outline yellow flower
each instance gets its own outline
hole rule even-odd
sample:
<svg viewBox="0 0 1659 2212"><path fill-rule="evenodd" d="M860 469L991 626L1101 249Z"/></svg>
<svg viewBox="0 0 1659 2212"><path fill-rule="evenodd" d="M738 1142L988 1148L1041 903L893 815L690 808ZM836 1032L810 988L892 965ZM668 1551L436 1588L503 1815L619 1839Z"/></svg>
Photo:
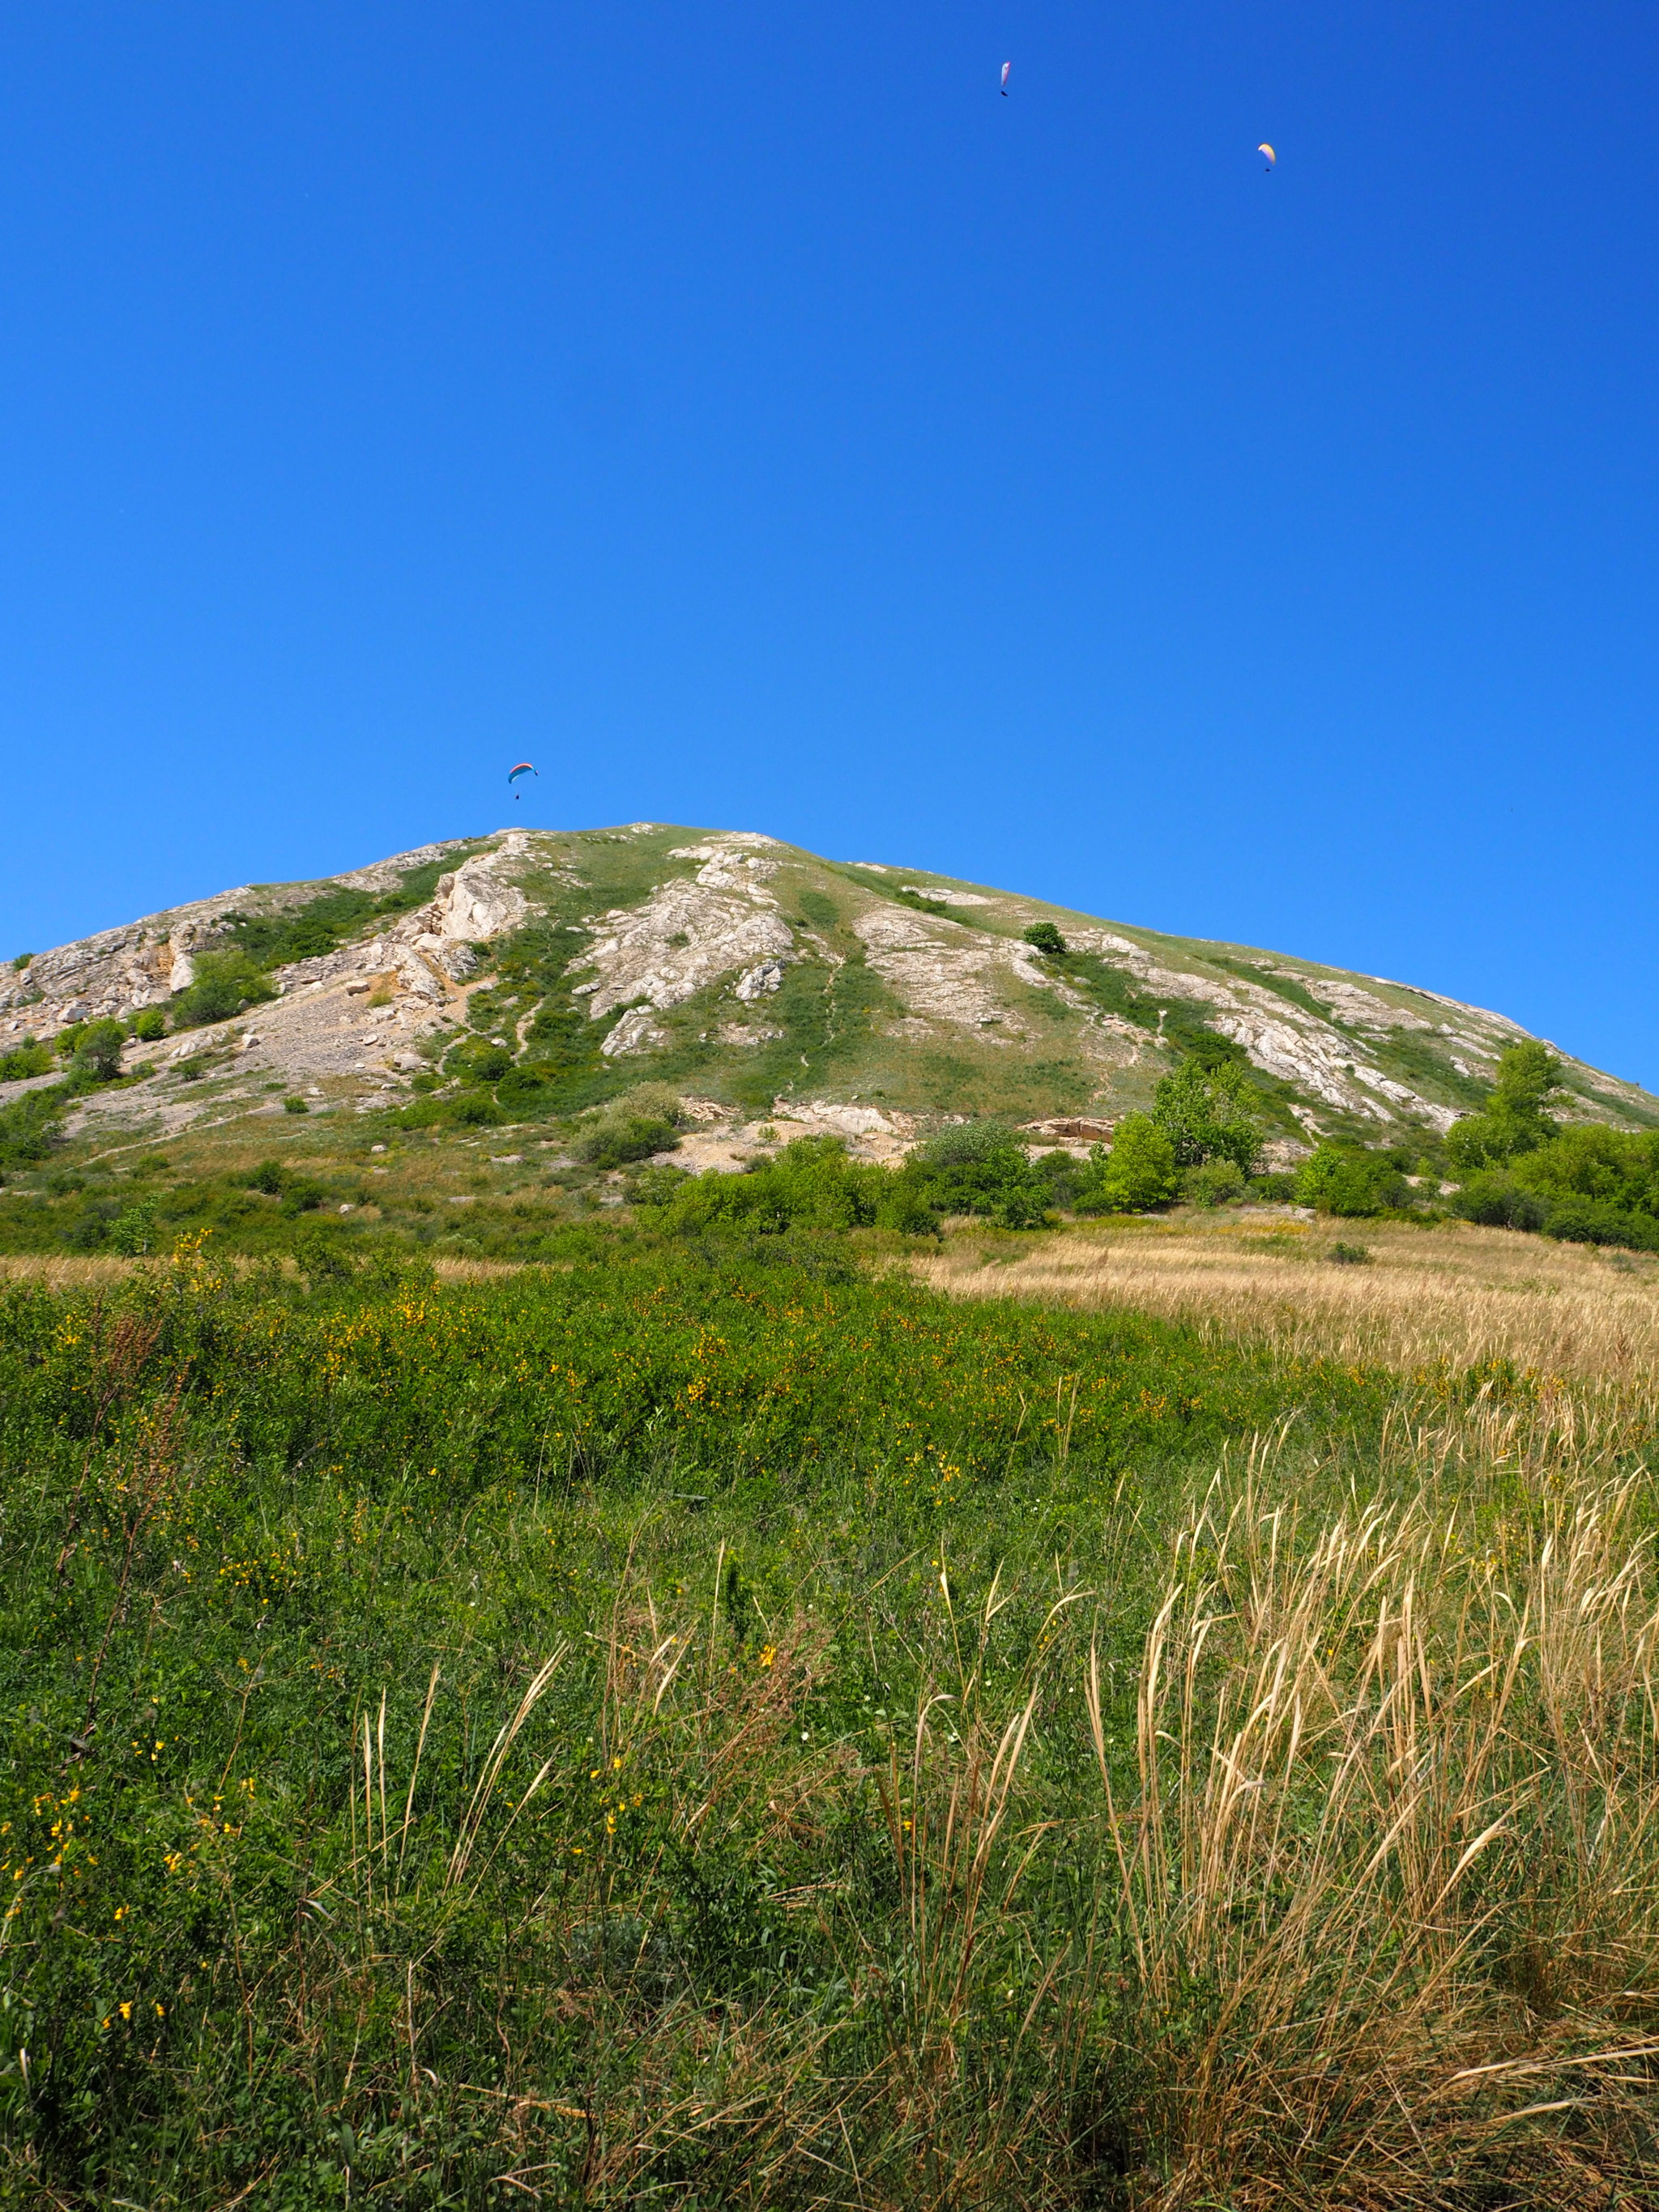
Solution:
<svg viewBox="0 0 1659 2212"><path fill-rule="evenodd" d="M123 2020L130 2020L132 2010L132 2005L130 2001L122 2002L118 2008Z"/></svg>

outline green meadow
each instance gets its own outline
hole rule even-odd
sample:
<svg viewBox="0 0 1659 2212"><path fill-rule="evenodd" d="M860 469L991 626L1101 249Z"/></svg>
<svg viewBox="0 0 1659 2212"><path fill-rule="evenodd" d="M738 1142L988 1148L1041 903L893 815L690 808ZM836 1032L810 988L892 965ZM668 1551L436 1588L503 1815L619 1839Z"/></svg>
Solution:
<svg viewBox="0 0 1659 2212"><path fill-rule="evenodd" d="M1653 2031L1653 1629L1644 1425L1632 1415L1589 1433L1557 1392L1510 1371L1401 1377L1216 1343L1163 1322L951 1302L865 1273L830 1237L609 1255L463 1287L392 1259L356 1274L218 1271L199 1247L96 1291L12 1286L0 1301L6 1763L0 1812L0 2191L6 2202L91 2207L1048 2206L1307 2201L1495 2202L1551 2160L1647 2176L1645 2060L1628 2057Z"/></svg>

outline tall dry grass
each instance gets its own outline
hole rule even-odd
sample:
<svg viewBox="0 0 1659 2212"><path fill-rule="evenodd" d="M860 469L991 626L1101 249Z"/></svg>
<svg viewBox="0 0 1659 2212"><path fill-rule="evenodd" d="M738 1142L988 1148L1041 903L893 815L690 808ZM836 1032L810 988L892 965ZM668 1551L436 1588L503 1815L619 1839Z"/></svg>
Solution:
<svg viewBox="0 0 1659 2212"><path fill-rule="evenodd" d="M1104 1917L1114 1955L1119 2138L1140 2162L1141 2197L1166 2209L1213 2203L1407 2205L1637 2201L1659 2188L1659 1596L1645 1477L1567 1479L1561 1434L1528 1438L1490 1413L1419 1462L1421 1482L1321 1516L1288 1498L1260 1451L1237 1486L1218 1484L1177 1539L1170 1583L1145 1646L1135 1705L1133 1790L1113 1753L1097 1662L1091 1668L1087 1705L1117 1874ZM1463 1480L1476 1462L1524 1486L1519 1506Z"/></svg>
<svg viewBox="0 0 1659 2212"><path fill-rule="evenodd" d="M1117 1307L1192 1322L1229 1340L1267 1340L1293 1358L1328 1357L1406 1370L1445 1363L1462 1369L1503 1360L1543 1376L1650 1394L1659 1376L1659 1262L1462 1224L1425 1228L1394 1224L1262 1224L1249 1221L1224 1225L1119 1224L1027 1240L958 1234L937 1254L910 1263L918 1279L956 1296L1023 1299L1091 1310ZM1364 1243L1369 1264L1334 1265L1328 1255L1339 1236Z"/></svg>

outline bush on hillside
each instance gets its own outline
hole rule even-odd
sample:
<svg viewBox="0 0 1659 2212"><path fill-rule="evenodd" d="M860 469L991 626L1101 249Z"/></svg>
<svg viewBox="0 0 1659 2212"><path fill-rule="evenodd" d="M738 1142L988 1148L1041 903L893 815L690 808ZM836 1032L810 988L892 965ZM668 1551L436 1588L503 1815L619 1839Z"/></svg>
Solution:
<svg viewBox="0 0 1659 2212"><path fill-rule="evenodd" d="M0 1083L36 1078L53 1073L57 1064L53 1051L46 1044L33 1040L0 1055Z"/></svg>
<svg viewBox="0 0 1659 2212"><path fill-rule="evenodd" d="M1500 1057L1493 1095L1481 1114L1467 1116L1454 1124L1446 1139L1446 1153L1455 1170L1465 1175L1507 1162L1547 1144L1559 1127L1546 1109L1559 1093L1560 1061L1544 1043L1529 1041L1508 1048Z"/></svg>
<svg viewBox="0 0 1659 2212"><path fill-rule="evenodd" d="M269 1000L276 995L275 988L260 968L242 951L205 951L196 957L194 980L172 1003L173 1025L180 1030L230 1018L249 1006Z"/></svg>
<svg viewBox="0 0 1659 2212"><path fill-rule="evenodd" d="M1116 1125L1110 1151L1099 1145L1091 1147L1089 1171L1074 1200L1077 1212L1086 1214L1144 1211L1171 1201L1179 1188L1176 1146L1170 1133L1145 1114L1130 1114Z"/></svg>
<svg viewBox="0 0 1659 2212"><path fill-rule="evenodd" d="M1022 1143L1001 1123L988 1121L964 1124L945 1130L915 1150L896 1180L928 1213L973 1215L989 1218L1002 1226L1024 1229L1041 1225L1052 1202L1052 1185L1032 1164Z"/></svg>
<svg viewBox="0 0 1659 2212"><path fill-rule="evenodd" d="M141 1008L131 1019L131 1034L139 1042L156 1042L167 1034L167 1020L163 1011L158 1005Z"/></svg>
<svg viewBox="0 0 1659 2212"><path fill-rule="evenodd" d="M1549 1212L1548 1201L1536 1193L1522 1189L1510 1173L1500 1170L1487 1170L1474 1175L1450 1198L1451 1209L1461 1217L1476 1224L1532 1231L1542 1231Z"/></svg>
<svg viewBox="0 0 1659 2212"><path fill-rule="evenodd" d="M1188 1171L1182 1182L1181 1194L1187 1202L1207 1209L1238 1203L1249 1194L1249 1184L1235 1161L1224 1154Z"/></svg>
<svg viewBox="0 0 1659 2212"><path fill-rule="evenodd" d="M74 1056L71 1073L86 1079L106 1082L119 1075L126 1036L121 1023L112 1019L101 1019L87 1025L80 1034Z"/></svg>
<svg viewBox="0 0 1659 2212"><path fill-rule="evenodd" d="M1397 1166L1386 1156L1364 1150L1323 1143L1296 1172L1296 1195L1299 1202L1340 1218L1365 1218L1407 1203L1411 1192Z"/></svg>
<svg viewBox="0 0 1659 2212"><path fill-rule="evenodd" d="M657 1153L677 1149L681 1139L671 1121L646 1116L630 1116L619 1121L605 1121L578 1142L578 1156L597 1169L608 1170L645 1160Z"/></svg>
<svg viewBox="0 0 1659 2212"><path fill-rule="evenodd" d="M1230 1057L1218 1059L1210 1066L1194 1055L1156 1085L1152 1118L1172 1140L1177 1167L1198 1167L1218 1157L1232 1161L1243 1176L1253 1171L1262 1139L1258 1119L1244 1096L1248 1078L1244 1065Z"/></svg>
<svg viewBox="0 0 1659 2212"><path fill-rule="evenodd" d="M1065 939L1056 926L1051 922L1039 921L1026 927L1022 933L1024 942L1044 954L1056 957L1064 957L1068 950Z"/></svg>

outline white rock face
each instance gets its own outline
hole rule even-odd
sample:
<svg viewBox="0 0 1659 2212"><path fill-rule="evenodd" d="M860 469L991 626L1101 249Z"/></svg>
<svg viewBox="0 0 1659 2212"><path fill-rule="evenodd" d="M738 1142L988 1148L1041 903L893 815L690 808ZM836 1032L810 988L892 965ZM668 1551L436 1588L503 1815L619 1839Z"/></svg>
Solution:
<svg viewBox="0 0 1659 2212"><path fill-rule="evenodd" d="M680 851L678 857L702 860L696 877L659 884L640 907L607 915L600 935L573 966L599 968L598 979L575 987L595 1020L641 998L661 1012L681 1004L734 971L757 974L780 963L793 951L793 937L764 884L778 864L738 848L762 840L736 836ZM607 1054L642 1048L637 1042L615 1043L623 1023L602 1048Z"/></svg>
<svg viewBox="0 0 1659 2212"><path fill-rule="evenodd" d="M914 1018L973 1031L988 1042L1008 1044L1028 1035L1027 1024L1005 988L1011 981L1048 991L1052 986L1030 948L1020 943L968 930L962 925L923 916L900 907L878 906L860 915L854 925L873 968L893 989Z"/></svg>
<svg viewBox="0 0 1659 2212"><path fill-rule="evenodd" d="M739 978L734 988L735 994L741 1001L751 1002L780 988L785 976L785 969L780 960L768 960L746 971Z"/></svg>
<svg viewBox="0 0 1659 2212"><path fill-rule="evenodd" d="M605 1057L616 1057L652 1048L666 1042L665 1034L652 1022L648 1008L633 1008L623 1014L600 1045L600 1053Z"/></svg>

